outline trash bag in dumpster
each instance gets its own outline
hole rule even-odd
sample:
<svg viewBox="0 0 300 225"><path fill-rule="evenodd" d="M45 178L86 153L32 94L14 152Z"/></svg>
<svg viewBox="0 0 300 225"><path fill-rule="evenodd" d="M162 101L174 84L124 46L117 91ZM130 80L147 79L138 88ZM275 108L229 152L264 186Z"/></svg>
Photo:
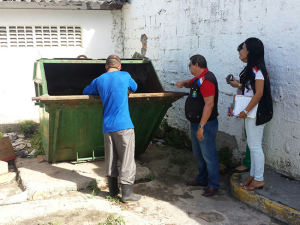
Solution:
<svg viewBox="0 0 300 225"><path fill-rule="evenodd" d="M50 162L69 160L84 160L104 157L104 144L102 130L102 104L99 96L92 96L82 95L84 88L91 83L93 79L106 72L105 67L106 60L84 59L40 59L35 64L34 75L33 80L35 85L36 97L33 98L39 106L40 123L42 128L42 135L43 145L47 159ZM122 59L122 70L129 72L138 85L137 91L129 95L129 107L132 120L135 127L136 145L136 156L144 153L150 141L162 120L165 114L172 103L185 95L185 93L179 92L165 92L159 80L152 64L150 60L140 59Z"/></svg>

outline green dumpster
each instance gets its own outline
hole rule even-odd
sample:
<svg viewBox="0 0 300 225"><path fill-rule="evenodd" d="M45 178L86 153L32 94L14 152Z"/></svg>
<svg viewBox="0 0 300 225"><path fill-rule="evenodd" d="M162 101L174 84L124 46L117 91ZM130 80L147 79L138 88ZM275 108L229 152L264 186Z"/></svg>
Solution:
<svg viewBox="0 0 300 225"><path fill-rule="evenodd" d="M90 96L82 94L84 88L94 79L105 72L105 59L77 59L41 59L34 63L34 74L33 78L35 87L36 97L32 98L39 107L39 113L43 145L47 160L51 162L70 160L83 160L103 158L104 154L104 144L102 130L102 104L99 96ZM129 95L129 107L132 120L135 127L136 143L136 156L144 153L165 114L172 103L185 95L185 93L179 92L166 92L161 85L151 61L144 59L122 59L122 70L129 72L138 85L138 91Z"/></svg>

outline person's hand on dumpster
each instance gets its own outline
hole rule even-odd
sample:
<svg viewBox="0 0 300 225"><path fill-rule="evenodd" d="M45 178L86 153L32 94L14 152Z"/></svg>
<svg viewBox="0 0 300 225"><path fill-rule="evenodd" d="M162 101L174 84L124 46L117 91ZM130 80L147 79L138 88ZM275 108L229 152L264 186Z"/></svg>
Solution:
<svg viewBox="0 0 300 225"><path fill-rule="evenodd" d="M177 81L176 84L178 89L185 87L184 86L184 82L182 81Z"/></svg>

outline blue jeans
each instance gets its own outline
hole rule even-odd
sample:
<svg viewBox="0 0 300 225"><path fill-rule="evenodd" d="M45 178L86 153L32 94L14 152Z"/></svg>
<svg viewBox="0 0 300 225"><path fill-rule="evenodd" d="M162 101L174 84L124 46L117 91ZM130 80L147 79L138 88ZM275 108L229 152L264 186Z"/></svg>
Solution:
<svg viewBox="0 0 300 225"><path fill-rule="evenodd" d="M199 173L196 178L198 181L205 185L207 184L214 189L218 189L220 180L219 175L219 168L218 155L216 143L216 136L218 129L218 120L216 119L211 121L207 121L204 127L204 140L200 141L197 137L198 123L191 123L191 137L193 153L196 159L198 168L199 169Z"/></svg>

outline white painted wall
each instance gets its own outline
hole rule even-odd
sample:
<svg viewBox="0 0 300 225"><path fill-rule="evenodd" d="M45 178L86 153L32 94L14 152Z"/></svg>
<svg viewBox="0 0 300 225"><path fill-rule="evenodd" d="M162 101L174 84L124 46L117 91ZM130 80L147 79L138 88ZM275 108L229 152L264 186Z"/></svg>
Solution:
<svg viewBox="0 0 300 225"><path fill-rule="evenodd" d="M28 9L24 10L16 10L0 9L0 26L15 25L81 25L83 29L83 47L47 48L0 48L0 124L16 123L23 120L30 119L38 121L38 107L34 107L34 102L30 99L35 96L34 85L32 80L33 74L33 65L36 60L42 58L75 58L79 55L83 54L90 58L105 58L112 53L122 54L122 47L114 47L122 44L116 36L119 35L121 23L121 11L105 11L93 10L89 11L85 10L32 10Z"/></svg>
<svg viewBox="0 0 300 225"><path fill-rule="evenodd" d="M238 60L237 46L247 38L252 36L260 38L265 43L266 62L271 81L274 104L274 119L266 126L264 135L263 146L266 158L266 164L278 170L282 170L300 179L300 127L300 91L300 53L299 37L300 33L300 1L296 0L287 1L283 0L188 0L184 1L178 0L132 0L130 5L124 6L123 13L124 57L131 57L135 51L140 52L142 46L140 40L141 34L146 34L148 38L148 48L146 56L152 59L158 75L166 90L177 91L175 84L176 80L188 79L192 77L188 70L189 56L200 53L206 57L209 69L214 72L219 82L220 91L219 106L219 131L236 136L238 148L233 151L235 158L240 158L245 151L245 140L243 136L243 122L234 118L226 118L227 107L232 100L235 90L225 83L225 76L230 73L238 75L244 65ZM175 104L173 108L168 111L168 117L173 126L188 130L188 123L184 115L184 98Z"/></svg>

